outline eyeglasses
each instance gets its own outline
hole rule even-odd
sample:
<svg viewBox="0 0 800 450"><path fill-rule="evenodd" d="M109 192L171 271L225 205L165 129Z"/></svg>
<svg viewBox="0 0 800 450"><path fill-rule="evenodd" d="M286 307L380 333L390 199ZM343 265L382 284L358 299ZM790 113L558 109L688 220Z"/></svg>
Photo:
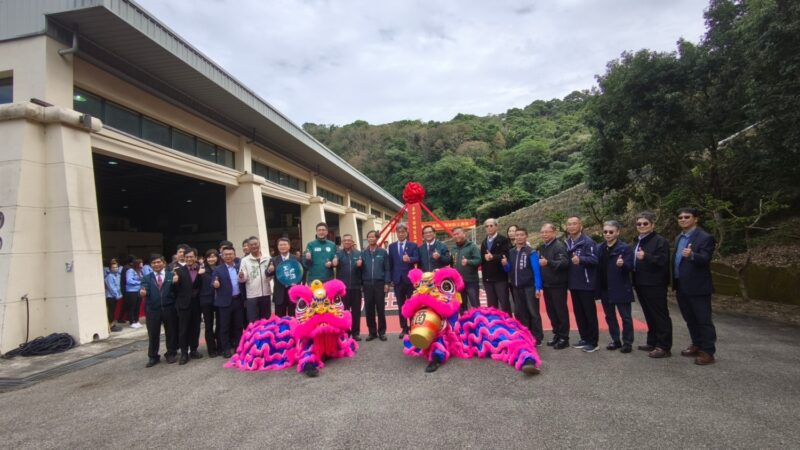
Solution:
<svg viewBox="0 0 800 450"><path fill-rule="evenodd" d="M615 230L603 230L603 234L610 235L614 234L617 231Z"/></svg>
<svg viewBox="0 0 800 450"><path fill-rule="evenodd" d="M485 227L494 227L497 225L491 224L486 224Z"/></svg>
<svg viewBox="0 0 800 450"><path fill-rule="evenodd" d="M638 222L637 221L636 226L640 226L640 227L644 226L648 226L649 224L649 222Z"/></svg>
<svg viewBox="0 0 800 450"><path fill-rule="evenodd" d="M688 215L683 215L676 217L680 220L687 220L692 218L694 216Z"/></svg>

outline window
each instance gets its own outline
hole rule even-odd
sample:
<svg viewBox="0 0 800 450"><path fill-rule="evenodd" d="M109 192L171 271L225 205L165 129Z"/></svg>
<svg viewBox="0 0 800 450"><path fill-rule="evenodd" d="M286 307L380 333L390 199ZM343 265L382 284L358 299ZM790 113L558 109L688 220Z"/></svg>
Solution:
<svg viewBox="0 0 800 450"><path fill-rule="evenodd" d="M142 122L142 138L157 144L167 147L171 147L170 129L168 126L152 120L146 117L143 117Z"/></svg>
<svg viewBox="0 0 800 450"><path fill-rule="evenodd" d="M295 177L256 161L253 161L253 173L263 177L269 181L303 192L306 192L306 182Z"/></svg>
<svg viewBox="0 0 800 450"><path fill-rule="evenodd" d="M317 195L333 203L338 203L336 204L344 205L344 200L343 196L339 195L320 187L317 187Z"/></svg>
<svg viewBox="0 0 800 450"><path fill-rule="evenodd" d="M376 218L381 219L383 218L383 214L381 211L374 208L371 210L371 214L376 217Z"/></svg>
<svg viewBox="0 0 800 450"><path fill-rule="evenodd" d="M350 203L351 207L359 211L360 212L366 212L367 210L367 206L362 203L354 201L351 199Z"/></svg>
<svg viewBox="0 0 800 450"><path fill-rule="evenodd" d="M137 113L111 102L106 102L105 109L104 121L107 125L116 129L138 137L141 136L139 117Z"/></svg>
<svg viewBox="0 0 800 450"><path fill-rule="evenodd" d="M224 166L231 168L235 168L234 159L234 152L221 148L217 147L218 151L218 163Z"/></svg>
<svg viewBox="0 0 800 450"><path fill-rule="evenodd" d="M194 140L195 140L194 136L184 133L173 128L172 133L172 143L171 147L176 150L191 155L195 156Z"/></svg>
<svg viewBox="0 0 800 450"><path fill-rule="evenodd" d="M78 111L103 120L103 106L102 99L96 96L76 89L74 92L73 104L73 108Z"/></svg>
<svg viewBox="0 0 800 450"><path fill-rule="evenodd" d="M213 162L217 162L217 157L216 148L214 145L199 139L197 139L197 157Z"/></svg>
<svg viewBox="0 0 800 450"><path fill-rule="evenodd" d="M0 80L0 104L13 102L13 78L4 78Z"/></svg>

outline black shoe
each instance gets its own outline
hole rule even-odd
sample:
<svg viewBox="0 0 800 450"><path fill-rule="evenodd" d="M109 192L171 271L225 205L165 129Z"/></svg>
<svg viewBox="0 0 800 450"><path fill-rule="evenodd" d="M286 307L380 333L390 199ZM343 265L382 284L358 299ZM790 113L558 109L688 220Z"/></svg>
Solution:
<svg viewBox="0 0 800 450"><path fill-rule="evenodd" d="M166 361L168 364L172 364L176 362L177 360L176 356L174 355L166 355L165 357Z"/></svg>
<svg viewBox="0 0 800 450"><path fill-rule="evenodd" d="M437 371L441 364L438 360L432 360L425 369L426 374L427 373L431 373Z"/></svg>
<svg viewBox="0 0 800 450"><path fill-rule="evenodd" d="M399 336L399 339L403 339L404 337L407 333L408 332L401 332Z"/></svg>
<svg viewBox="0 0 800 450"><path fill-rule="evenodd" d="M309 363L304 366L303 371L308 377L317 377L319 373L319 371L313 363Z"/></svg>
<svg viewBox="0 0 800 450"><path fill-rule="evenodd" d="M179 361L179 365L184 365L188 363L189 361L189 355L184 353L182 354L181 355Z"/></svg>
<svg viewBox="0 0 800 450"><path fill-rule="evenodd" d="M368 335L365 340L366 341L368 342L374 340L378 338L378 336L376 335Z"/></svg>
<svg viewBox="0 0 800 450"><path fill-rule="evenodd" d="M356 341L360 341L362 340L360 336L358 335L354 336L353 335L353 339Z"/></svg>
<svg viewBox="0 0 800 450"><path fill-rule="evenodd" d="M232 354L230 350L227 350L223 352L223 357L227 359L228 359L232 357Z"/></svg>
<svg viewBox="0 0 800 450"><path fill-rule="evenodd" d="M632 345L630 344L624 344L621 349L621 353L631 353L632 351Z"/></svg>
<svg viewBox="0 0 800 450"><path fill-rule="evenodd" d="M553 347L556 350L564 349L569 347L569 341L565 339L559 339L555 344Z"/></svg>
<svg viewBox="0 0 800 450"><path fill-rule="evenodd" d="M214 358L219 356L219 353L216 351L209 351L208 353L208 357L210 358Z"/></svg>
<svg viewBox="0 0 800 450"><path fill-rule="evenodd" d="M559 340L559 338L555 336L545 344L548 346L553 347Z"/></svg>
<svg viewBox="0 0 800 450"><path fill-rule="evenodd" d="M149 358L147 365L146 363L146 368L149 368L154 366L160 362L160 358Z"/></svg>
<svg viewBox="0 0 800 450"><path fill-rule="evenodd" d="M382 341L387 341L387 339L386 335L379 335L379 339Z"/></svg>
<svg viewBox="0 0 800 450"><path fill-rule="evenodd" d="M540 374L540 370L539 369L535 367L534 363L531 361L527 361L529 362L524 363L521 369L525 374L530 375L535 375Z"/></svg>
<svg viewBox="0 0 800 450"><path fill-rule="evenodd" d="M618 349L622 346L620 342L610 342L606 347L607 350L613 351Z"/></svg>
<svg viewBox="0 0 800 450"><path fill-rule="evenodd" d="M656 347L649 345L639 345L637 348L638 350L643 351L650 352L656 349L654 348Z"/></svg>
<svg viewBox="0 0 800 450"><path fill-rule="evenodd" d="M203 356L203 354L198 352L199 351L194 351L190 353L190 358L193 359L201 359Z"/></svg>

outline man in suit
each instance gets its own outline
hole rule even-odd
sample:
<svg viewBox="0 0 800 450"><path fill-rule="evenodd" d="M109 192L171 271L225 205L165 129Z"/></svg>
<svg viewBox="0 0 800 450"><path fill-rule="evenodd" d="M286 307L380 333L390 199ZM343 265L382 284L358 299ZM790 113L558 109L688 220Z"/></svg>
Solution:
<svg viewBox="0 0 800 450"><path fill-rule="evenodd" d="M678 224L682 231L676 240L673 264L673 289L675 290L680 310L689 330L692 344L681 352L681 355L695 358L695 364L706 365L715 363L716 330L712 320L711 296L714 293L710 265L715 247L715 238L697 226L698 214L694 208L680 208L677 213Z"/></svg>
<svg viewBox="0 0 800 450"><path fill-rule="evenodd" d="M344 234L342 237L342 250L338 251L334 260L336 263L336 278L344 283L346 287L346 292L343 302L345 309L351 312L351 336L357 341L361 341L360 334L360 326L362 303L362 275L363 261L361 252L354 248L354 240L352 234Z"/></svg>
<svg viewBox="0 0 800 450"><path fill-rule="evenodd" d="M296 314L294 304L288 299L288 290L290 286L285 286L275 279L272 294L272 298L275 305L275 312L278 317L288 316L292 317ZM274 276L277 269L280 264L290 259L292 259L301 264L300 258L290 254L290 242L288 238L280 237L277 243L278 254L272 258L267 269L267 275L271 277Z"/></svg>
<svg viewBox="0 0 800 450"><path fill-rule="evenodd" d="M140 290L140 295L145 298L146 323L149 343L148 348L148 362L146 367L151 367L159 363L160 359L159 351L161 328L163 326L166 339L166 346L167 350L165 354L166 361L171 364L176 361L178 338L178 326L175 308L175 298L173 290L173 276L167 276L166 267L166 262L163 256L159 254L153 254L150 259L153 272L145 276L142 280Z"/></svg>
<svg viewBox="0 0 800 450"><path fill-rule="evenodd" d="M632 313L633 291L630 274L633 264L633 253L631 247L619 239L621 225L618 221L610 220L603 223L603 235L605 242L597 245L597 285L610 335L612 340L605 349L613 351L619 349L623 353L631 353L634 336ZM620 326L616 316L618 312L622 320L622 333L620 342Z"/></svg>
<svg viewBox="0 0 800 450"><path fill-rule="evenodd" d="M440 268L451 265L451 256L448 248L440 241L436 239L436 234L433 226L428 225L422 228L424 242L420 248L420 269L426 272L432 272Z"/></svg>
<svg viewBox="0 0 800 450"><path fill-rule="evenodd" d="M413 291L413 286L408 277L408 273L419 261L419 251L416 244L407 240L408 234L407 224L401 223L396 226L396 230L398 241L389 245L389 257L391 277L399 312L404 303L410 296ZM401 331L400 338L407 334L409 329L408 321L399 313L398 316L401 327Z"/></svg>
<svg viewBox="0 0 800 450"><path fill-rule="evenodd" d="M238 276L239 266L234 262L235 254L233 247L227 246L223 248L222 256L223 263L216 267L212 274L212 285L215 290L214 306L218 308L219 316L220 348L225 358L230 358L232 354L231 346L237 346L241 338L244 313L243 301Z"/></svg>
<svg viewBox="0 0 800 450"><path fill-rule="evenodd" d="M501 261L502 257L507 255L511 245L509 239L498 233L498 221L492 217L483 222L487 234L480 246L483 285L486 295L488 306L498 308L507 313L511 313L511 306L508 295L509 287L507 274L504 270Z"/></svg>
<svg viewBox="0 0 800 450"><path fill-rule="evenodd" d="M642 212L636 215L635 224L638 235L634 240L633 282L635 291L645 317L648 327L647 340L646 344L638 346L639 350L647 351L650 358L663 358L671 356L672 338L672 324L667 303L667 294L670 276L669 263L669 242L654 231L656 215L650 212Z"/></svg>
<svg viewBox="0 0 800 450"><path fill-rule="evenodd" d="M201 279L200 268L197 264L197 250L193 248L187 248L184 252L184 266L179 265L173 268L173 282L175 286L177 316L178 320L178 338L181 354L178 365L185 365L190 359L198 359L203 356L198 352L200 327L200 313L199 294Z"/></svg>

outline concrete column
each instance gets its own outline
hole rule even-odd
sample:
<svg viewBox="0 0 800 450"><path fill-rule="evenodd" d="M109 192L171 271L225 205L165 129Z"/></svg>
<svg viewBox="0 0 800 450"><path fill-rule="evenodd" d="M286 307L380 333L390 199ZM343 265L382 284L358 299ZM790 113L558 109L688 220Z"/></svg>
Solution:
<svg viewBox="0 0 800 450"><path fill-rule="evenodd" d="M370 231L374 230L379 232L382 226L378 224L377 219L374 215L369 215L364 224L364 232L365 234ZM362 239L366 239L366 236L363 236Z"/></svg>
<svg viewBox="0 0 800 450"><path fill-rule="evenodd" d="M7 352L25 341L26 331L30 339L57 332L69 332L80 344L108 337L108 327L105 317L103 271L99 223L93 170L90 131L100 131L101 123L96 119L92 120L89 130L80 126L80 113L56 106L44 108L27 102L0 106L0 134L5 142L0 156L0 210L4 217L0 235L3 243L0 249L0 351Z"/></svg>
<svg viewBox="0 0 800 450"><path fill-rule="evenodd" d="M321 222L325 222L324 199L320 197L315 196L310 198L309 205L301 205L301 225L302 237L301 250L305 249L306 244L316 239L316 225Z"/></svg>
<svg viewBox="0 0 800 450"><path fill-rule="evenodd" d="M348 234L352 234L356 247L360 250L361 248L361 237L358 232L357 220L355 215L357 211L351 207L347 207L345 210L345 214L340 216L339 223L340 235Z"/></svg>
<svg viewBox="0 0 800 450"><path fill-rule="evenodd" d="M241 240L251 236L257 236L264 246L268 244L267 229L264 211L261 187L266 183L263 177L257 176L250 173L246 173L239 176L237 180L240 184L236 187L226 187L226 212L228 240L232 241L239 254Z"/></svg>

